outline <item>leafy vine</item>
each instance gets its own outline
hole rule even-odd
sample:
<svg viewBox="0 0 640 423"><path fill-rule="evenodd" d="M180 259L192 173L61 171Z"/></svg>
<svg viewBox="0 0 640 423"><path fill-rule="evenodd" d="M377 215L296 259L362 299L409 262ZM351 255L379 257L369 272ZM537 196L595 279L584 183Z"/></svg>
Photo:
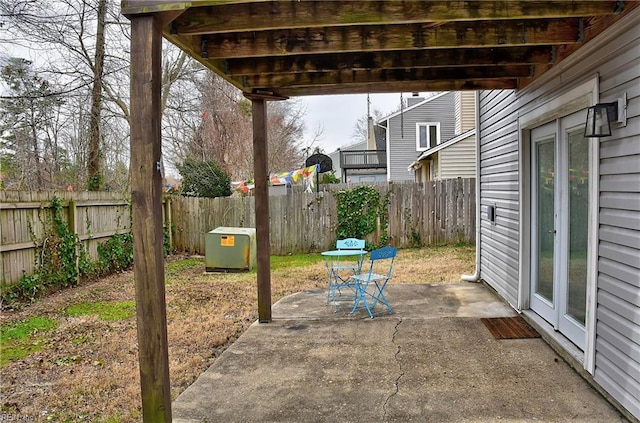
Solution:
<svg viewBox="0 0 640 423"><path fill-rule="evenodd" d="M389 239L388 230L388 207L390 195L390 190L383 197L378 190L372 186L362 185L351 188L337 191L333 193L337 200L337 214L338 224L336 230L336 234L339 239L348 238L352 237L362 239L379 228L380 232L379 246L387 245Z"/></svg>
<svg viewBox="0 0 640 423"><path fill-rule="evenodd" d="M31 275L25 276L14 286L2 295L3 299L22 299L33 300L46 288L52 288L67 287L76 285L80 277L84 276L82 272L89 272L92 267L87 254L80 243L77 235L69 227L63 218L63 208L62 201L54 196L50 204L51 214L43 221L44 231L43 237L39 238L35 235L31 222L28 222L30 237L36 245L35 264L35 272Z"/></svg>
<svg viewBox="0 0 640 423"><path fill-rule="evenodd" d="M80 280L94 276L102 276L130 268L133 262L133 238L131 232L117 233L113 235L105 242L97 246L98 258L96 262L92 261L78 236L64 219L62 200L54 196L49 207L52 212L43 219L39 217L45 232L40 238L36 235L32 223L28 221L28 228L31 239L36 246L34 274L24 276L14 285L2 288L0 292L0 309L6 304L23 300L32 301L53 289L75 286ZM163 246L165 256L171 253L168 231L173 228L166 228L163 232ZM87 216L86 225L88 235L91 240L91 223ZM121 214L117 218L117 227L121 227ZM131 216L131 204L129 204L129 216Z"/></svg>

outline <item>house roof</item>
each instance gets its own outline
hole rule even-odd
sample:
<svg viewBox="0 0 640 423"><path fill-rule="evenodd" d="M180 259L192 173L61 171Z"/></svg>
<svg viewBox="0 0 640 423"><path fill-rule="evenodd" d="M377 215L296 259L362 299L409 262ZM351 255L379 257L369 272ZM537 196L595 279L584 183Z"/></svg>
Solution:
<svg viewBox="0 0 640 423"><path fill-rule="evenodd" d="M335 151L341 150L339 151L363 150L367 150L367 141L361 141L354 143L339 148Z"/></svg>
<svg viewBox="0 0 640 423"><path fill-rule="evenodd" d="M578 50L632 9L640 5L639 1L600 0L550 1L409 1L391 0L369 1L280 1L216 0L186 1L122 0L122 13L130 17L153 14L162 26L164 37L247 94L282 97L323 94L444 91L523 88Z"/></svg>
<svg viewBox="0 0 640 423"><path fill-rule="evenodd" d="M469 130L446 141L441 143L436 146L425 151L421 153L418 157L408 168L412 168L418 162L426 159L437 152L448 147L468 138L476 134L476 129L474 128Z"/></svg>
<svg viewBox="0 0 640 423"><path fill-rule="evenodd" d="M392 113L386 117L380 120L382 122L387 121L390 119L398 116L420 107L434 100L442 97L446 95L450 95L453 93L447 92L443 92L435 95L430 96L421 101L397 111Z"/></svg>

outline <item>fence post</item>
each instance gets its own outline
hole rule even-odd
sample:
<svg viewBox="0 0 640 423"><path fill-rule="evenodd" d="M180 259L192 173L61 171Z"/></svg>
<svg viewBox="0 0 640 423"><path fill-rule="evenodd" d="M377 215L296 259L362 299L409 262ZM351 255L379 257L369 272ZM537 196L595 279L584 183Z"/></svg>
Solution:
<svg viewBox="0 0 640 423"><path fill-rule="evenodd" d="M70 229L77 239L79 240L79 236L77 226L77 202L74 200L70 200L68 204L68 224ZM76 284L79 284L80 280L79 261L78 246L76 246L75 262Z"/></svg>
<svg viewBox="0 0 640 423"><path fill-rule="evenodd" d="M169 251L173 251L172 223L171 197L166 195L164 205L164 210L165 228L167 232L168 240Z"/></svg>

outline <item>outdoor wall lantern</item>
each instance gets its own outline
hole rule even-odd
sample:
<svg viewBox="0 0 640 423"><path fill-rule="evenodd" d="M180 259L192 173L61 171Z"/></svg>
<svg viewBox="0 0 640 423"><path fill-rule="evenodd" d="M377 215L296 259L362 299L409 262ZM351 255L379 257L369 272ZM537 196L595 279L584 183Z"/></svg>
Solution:
<svg viewBox="0 0 640 423"><path fill-rule="evenodd" d="M599 138L612 136L611 127L612 122L622 123L622 126L626 126L626 92L624 97L620 98L613 102L607 103L599 103L593 106L588 107L585 132L585 137L590 137Z"/></svg>

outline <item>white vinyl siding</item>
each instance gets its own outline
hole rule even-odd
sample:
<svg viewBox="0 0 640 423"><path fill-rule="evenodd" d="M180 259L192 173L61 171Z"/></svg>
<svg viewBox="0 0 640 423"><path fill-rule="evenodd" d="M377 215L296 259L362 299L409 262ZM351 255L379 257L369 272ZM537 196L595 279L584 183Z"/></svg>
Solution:
<svg viewBox="0 0 640 423"><path fill-rule="evenodd" d="M456 123L455 134L459 135L472 129L475 127L475 92L471 91L462 91L460 92L456 92L455 101L455 107Z"/></svg>
<svg viewBox="0 0 640 423"><path fill-rule="evenodd" d="M480 156L481 226L480 230L481 266L482 278L507 300L512 306L517 307L519 271L519 209L518 148L517 115L514 111L515 95L514 91L493 91L480 93L479 129L480 137ZM488 221L486 211L488 206L495 207L495 225Z"/></svg>
<svg viewBox="0 0 640 423"><path fill-rule="evenodd" d="M636 27L624 37L618 37L615 44L597 55L600 78L600 102L612 101L626 93L628 97L627 127L617 129L614 123L612 137L603 138L600 144L600 194L598 259L596 348L594 378L636 417L640 418L640 141L640 35Z"/></svg>
<svg viewBox="0 0 640 423"><path fill-rule="evenodd" d="M579 85L595 78L599 81L598 102L609 102L628 94L627 124L624 128L613 125L613 136L589 142L596 143L599 156L598 195L591 200L597 203L596 264L595 310L592 305L589 312L596 315L587 330L595 333L592 348L584 353L593 356L593 379L634 416L640 419L640 142L640 31L640 11L635 11L618 25L626 30L614 34L615 28L592 40L581 56L565 61L561 67L520 92L494 91L480 93L479 127L481 164L481 277L516 307L519 279L528 280L529 275L525 267L521 276L518 271L519 228L518 187L519 161L519 137L526 133L526 128L519 128L518 117L539 109L541 118L550 121L572 113L553 102ZM491 226L486 219L486 208L495 204L497 217L495 226Z"/></svg>
<svg viewBox="0 0 640 423"><path fill-rule="evenodd" d="M441 179L439 169L440 168L439 153L437 153L432 156L431 168L430 177L431 180L436 180Z"/></svg>
<svg viewBox="0 0 640 423"><path fill-rule="evenodd" d="M458 178L475 178L476 144L475 135L469 137L439 151L440 162L440 169L439 174L441 179Z"/></svg>

